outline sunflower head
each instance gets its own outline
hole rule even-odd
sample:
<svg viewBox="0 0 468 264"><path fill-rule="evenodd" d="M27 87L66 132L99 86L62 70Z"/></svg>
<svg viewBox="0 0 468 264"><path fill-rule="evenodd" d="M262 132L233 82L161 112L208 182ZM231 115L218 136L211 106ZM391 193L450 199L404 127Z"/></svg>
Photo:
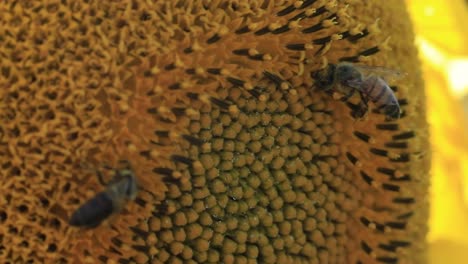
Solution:
<svg viewBox="0 0 468 264"><path fill-rule="evenodd" d="M424 250L428 158L422 92L408 22L400 1L391 1L385 5L374 1L363 7L358 1L273 1L101 2L1 2L3 31L0 38L1 73L0 77L1 123L0 165L4 196L0 201L0 259L12 262L101 263L207 263L373 263L418 262ZM336 100L322 90L330 81L332 67L342 61L393 66L399 64L415 78L394 87L403 111L399 121L386 122L384 115L370 110L367 120L359 121L351 116L360 102L357 97L345 102ZM104 163L115 167L121 158L130 161L140 189L134 202L129 202L122 211L95 229L81 230L68 226L69 216L81 205L107 187L100 185L95 172L83 169L83 162L99 169ZM396 21L390 16L404 14Z"/></svg>

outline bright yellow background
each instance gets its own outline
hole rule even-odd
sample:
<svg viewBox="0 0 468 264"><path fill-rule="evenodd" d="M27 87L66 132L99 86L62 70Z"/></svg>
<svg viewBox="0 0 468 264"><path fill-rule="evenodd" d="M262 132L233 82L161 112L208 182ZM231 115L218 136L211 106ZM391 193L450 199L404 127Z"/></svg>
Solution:
<svg viewBox="0 0 468 264"><path fill-rule="evenodd" d="M416 35L416 43L419 49L419 55L423 65L427 99L428 119L430 125L431 139L433 154L432 174L430 231L428 238L430 245L430 255L431 263L438 263L463 264L468 263L468 140L467 119L463 112L461 97L468 94L468 1L462 0L406 0L413 22Z"/></svg>

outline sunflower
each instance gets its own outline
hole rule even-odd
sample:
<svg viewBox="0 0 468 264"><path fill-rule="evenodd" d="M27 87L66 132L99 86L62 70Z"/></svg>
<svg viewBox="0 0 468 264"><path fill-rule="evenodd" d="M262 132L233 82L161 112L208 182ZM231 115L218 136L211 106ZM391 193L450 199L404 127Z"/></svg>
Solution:
<svg viewBox="0 0 468 264"><path fill-rule="evenodd" d="M258 263L417 263L425 261L428 208L428 174L430 157L424 94L411 28L403 1L326 1L306 0L302 1L121 1L114 2L82 1L22 1L1 3L0 55L1 59L1 176L3 197L0 201L0 260L17 263ZM318 88L312 73L341 61L395 68L409 74L407 78L391 83L403 111L400 120L387 122L382 114L372 110L364 121L352 118L353 102L345 103L335 99ZM104 164L117 167L120 159L129 161L140 185L138 197L121 212L94 229L81 230L68 225L69 216L82 204L103 190L95 174Z"/></svg>

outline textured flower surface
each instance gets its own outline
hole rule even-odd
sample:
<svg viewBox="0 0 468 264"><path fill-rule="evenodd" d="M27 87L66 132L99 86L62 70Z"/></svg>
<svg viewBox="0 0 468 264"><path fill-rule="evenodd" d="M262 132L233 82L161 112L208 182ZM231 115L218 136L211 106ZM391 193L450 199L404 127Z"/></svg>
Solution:
<svg viewBox="0 0 468 264"><path fill-rule="evenodd" d="M382 4L378 1L264 1L46 1L3 1L0 5L0 54L1 141L0 260L11 263L327 263L421 263L425 262L429 154L425 113L425 99L410 26L403 1L393 0ZM354 120L350 114L353 104L335 100L317 88L311 73L339 60L396 68L409 74L407 78L392 84L403 110L401 120L389 122L380 114L371 111L365 120ZM95 229L83 230L70 227L67 220L77 207L102 189L93 172L80 165L89 164L97 168L104 164L116 166L121 159L130 160L141 187L138 197L120 213Z"/></svg>

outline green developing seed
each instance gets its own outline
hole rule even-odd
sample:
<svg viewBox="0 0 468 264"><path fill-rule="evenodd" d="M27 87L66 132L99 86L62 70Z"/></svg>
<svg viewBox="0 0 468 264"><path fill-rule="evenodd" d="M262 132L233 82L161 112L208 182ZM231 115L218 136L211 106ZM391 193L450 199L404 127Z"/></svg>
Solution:
<svg viewBox="0 0 468 264"><path fill-rule="evenodd" d="M206 185L206 178L203 174L203 176L192 176L192 183L193 187L202 187ZM186 198L185 196L189 196L189 194L185 194L183 198L187 199Z"/></svg>
<svg viewBox="0 0 468 264"><path fill-rule="evenodd" d="M223 135L224 129L221 123L215 123L213 124L212 124L211 128L211 132L213 136L219 137Z"/></svg>
<svg viewBox="0 0 468 264"><path fill-rule="evenodd" d="M206 186L205 187L199 188L194 189L192 193L193 193L193 197L198 200L203 199L209 195L210 193L210 192Z"/></svg>
<svg viewBox="0 0 468 264"><path fill-rule="evenodd" d="M216 196L217 198L217 202L220 207L225 208L227 205L229 201L229 197L225 194L224 193Z"/></svg>
<svg viewBox="0 0 468 264"><path fill-rule="evenodd" d="M258 160L255 160L251 166L250 167L253 172L258 173L264 169L264 165L263 165L264 163Z"/></svg>
<svg viewBox="0 0 468 264"><path fill-rule="evenodd" d="M208 227L204 229L201 236L202 238L208 241L210 241L214 234L213 228L212 230L210 227Z"/></svg>
<svg viewBox="0 0 468 264"><path fill-rule="evenodd" d="M226 127L230 125L232 121L231 116L227 114L223 114L225 113L221 114L220 118L218 119L221 124Z"/></svg>
<svg viewBox="0 0 468 264"><path fill-rule="evenodd" d="M284 248L284 242L282 238L277 238L273 240L273 247L277 250L283 250Z"/></svg>
<svg viewBox="0 0 468 264"><path fill-rule="evenodd" d="M257 141L251 141L251 142L247 144L248 149L253 153L258 153L262 149L262 145L261 142Z"/></svg>
<svg viewBox="0 0 468 264"><path fill-rule="evenodd" d="M224 254L223 257L223 262L221 263L230 264L234 264L235 262L235 257L231 254Z"/></svg>
<svg viewBox="0 0 468 264"><path fill-rule="evenodd" d="M232 203L228 203L226 208L226 212L230 214L237 214L239 207L238 203L236 202L230 202Z"/></svg>
<svg viewBox="0 0 468 264"><path fill-rule="evenodd" d="M238 226L238 219L235 217L231 217L227 219L226 220L226 225L228 230L235 230Z"/></svg>
<svg viewBox="0 0 468 264"><path fill-rule="evenodd" d="M257 141L261 139L265 134L265 129L262 127L257 127L250 131L251 135L251 140L253 141Z"/></svg>
<svg viewBox="0 0 468 264"><path fill-rule="evenodd" d="M189 130L191 134L198 134L200 131L202 126L200 122L191 122L189 126Z"/></svg>
<svg viewBox="0 0 468 264"><path fill-rule="evenodd" d="M213 181L211 187L212 192L216 194L221 193L222 193L226 192L227 188L224 183L220 180L217 179Z"/></svg>
<svg viewBox="0 0 468 264"><path fill-rule="evenodd" d="M211 118L210 116L205 114L206 115L201 115L200 118L200 124L201 128L206 129L210 129L212 121L211 122Z"/></svg>
<svg viewBox="0 0 468 264"><path fill-rule="evenodd" d="M279 170L284 164L285 163L285 159L282 157L276 157L272 162L270 165L271 168L277 170Z"/></svg>
<svg viewBox="0 0 468 264"><path fill-rule="evenodd" d="M219 263L220 257L220 255L218 251L213 249L210 249L208 253L208 257L207 258L208 262L213 263Z"/></svg>
<svg viewBox="0 0 468 264"><path fill-rule="evenodd" d="M276 112L276 111L278 107L278 103L274 101L268 101L267 104L267 108L269 112Z"/></svg>
<svg viewBox="0 0 468 264"><path fill-rule="evenodd" d="M278 237L279 231L278 227L275 225L273 225L266 228L266 233L269 237L273 238Z"/></svg>
<svg viewBox="0 0 468 264"><path fill-rule="evenodd" d="M178 228L176 229L175 229L173 233L175 241L177 241L181 242L185 241L186 237L186 234L184 229L182 228Z"/></svg>
<svg viewBox="0 0 468 264"><path fill-rule="evenodd" d="M257 246L255 245L248 245L247 248L247 256L251 258L256 259L259 255L259 250Z"/></svg>
<svg viewBox="0 0 468 264"><path fill-rule="evenodd" d="M205 263L207 259L208 255L208 253L204 251L195 251L194 258L198 263Z"/></svg>
<svg viewBox="0 0 468 264"><path fill-rule="evenodd" d="M164 216L162 217L161 218L161 227L163 228L170 229L172 226L172 222L170 217L168 216Z"/></svg>
<svg viewBox="0 0 468 264"><path fill-rule="evenodd" d="M193 205L192 208L196 211L194 212L200 213L204 211L205 211L204 203L203 200L196 200Z"/></svg>
<svg viewBox="0 0 468 264"><path fill-rule="evenodd" d="M206 240L201 238L199 238L195 240L194 246L197 251L202 252L206 252L209 248L210 244L209 241Z"/></svg>
<svg viewBox="0 0 468 264"><path fill-rule="evenodd" d="M285 218L289 220L294 219L295 219L297 215L296 214L296 209L292 206L288 205L283 209Z"/></svg>
<svg viewBox="0 0 468 264"><path fill-rule="evenodd" d="M161 230L161 220L158 218L151 218L149 222L149 227L151 231L157 231Z"/></svg>
<svg viewBox="0 0 468 264"><path fill-rule="evenodd" d="M179 211L179 212L176 213L174 217L174 224L177 226L183 226L187 224L187 219L184 213Z"/></svg>
<svg viewBox="0 0 468 264"><path fill-rule="evenodd" d="M196 223L194 223L186 227L186 231L187 239L190 240L194 240L194 239L199 237L202 234L203 228L200 224Z"/></svg>
<svg viewBox="0 0 468 264"><path fill-rule="evenodd" d="M270 136L274 138L278 135L279 131L278 127L272 126L268 126L266 129L266 133Z"/></svg>
<svg viewBox="0 0 468 264"><path fill-rule="evenodd" d="M263 126L266 126L270 124L272 118L271 114L267 113L262 113L261 116L261 122Z"/></svg>
<svg viewBox="0 0 468 264"><path fill-rule="evenodd" d="M211 245L217 247L221 247L223 243L224 239L224 233L220 233L216 232L217 233L214 233L212 238L211 241Z"/></svg>
<svg viewBox="0 0 468 264"><path fill-rule="evenodd" d="M272 212L274 222L277 223L283 222L284 220L284 216L282 211L278 210Z"/></svg>
<svg viewBox="0 0 468 264"><path fill-rule="evenodd" d="M270 206L272 209L277 210L281 208L282 208L282 207L284 203L282 198L278 197L276 198L275 198L271 201Z"/></svg>
<svg viewBox="0 0 468 264"><path fill-rule="evenodd" d="M208 208L212 208L213 206L217 205L217 200L215 196L213 195L209 195L211 196L206 197L204 201L205 206L208 210Z"/></svg>
<svg viewBox="0 0 468 264"><path fill-rule="evenodd" d="M280 223L280 228L279 230L280 232L283 236L288 235L290 234L291 230L291 224L289 222L285 221L285 222Z"/></svg>
<svg viewBox="0 0 468 264"><path fill-rule="evenodd" d="M233 199L238 200L242 199L243 195L243 191L242 187L238 186L231 188L231 190L230 195Z"/></svg>
<svg viewBox="0 0 468 264"><path fill-rule="evenodd" d="M235 146L237 141L231 140L226 139L224 142L223 148L223 152L226 151L234 152L233 151L235 150ZM217 154L216 157L219 157Z"/></svg>
<svg viewBox="0 0 468 264"><path fill-rule="evenodd" d="M165 230L160 233L160 240L166 242L164 243L168 243L168 244L174 241L173 233L171 231Z"/></svg>
<svg viewBox="0 0 468 264"><path fill-rule="evenodd" d="M232 162L233 161L223 161L219 166L219 168L223 171L229 171L233 169L234 165Z"/></svg>
<svg viewBox="0 0 468 264"><path fill-rule="evenodd" d="M188 260L192 259L193 255L193 251L190 247L186 246L185 246L183 250L181 255L183 259Z"/></svg>
<svg viewBox="0 0 468 264"><path fill-rule="evenodd" d="M247 232L243 231L239 231L241 230L237 231L236 230L234 237L237 242L237 243L241 244L245 244L247 240L248 236Z"/></svg>
<svg viewBox="0 0 468 264"><path fill-rule="evenodd" d="M225 238L223 244L223 253L226 254L231 254L236 252L237 248L237 243L234 241L228 238Z"/></svg>
<svg viewBox="0 0 468 264"><path fill-rule="evenodd" d="M246 144L244 142L240 141L238 141L235 146L235 151L239 153L244 153L246 149Z"/></svg>
<svg viewBox="0 0 468 264"><path fill-rule="evenodd" d="M184 248L184 244L176 241L175 241L170 244L170 250L173 255L178 255L182 253Z"/></svg>
<svg viewBox="0 0 468 264"><path fill-rule="evenodd" d="M275 141L274 137L273 137L269 135L268 136L264 136L261 140L261 144L262 144L264 148L269 149L271 149L273 146L275 142Z"/></svg>
<svg viewBox="0 0 468 264"><path fill-rule="evenodd" d="M223 137L229 139L235 139L237 137L238 133L236 130L230 127L228 127L224 129L223 133Z"/></svg>

